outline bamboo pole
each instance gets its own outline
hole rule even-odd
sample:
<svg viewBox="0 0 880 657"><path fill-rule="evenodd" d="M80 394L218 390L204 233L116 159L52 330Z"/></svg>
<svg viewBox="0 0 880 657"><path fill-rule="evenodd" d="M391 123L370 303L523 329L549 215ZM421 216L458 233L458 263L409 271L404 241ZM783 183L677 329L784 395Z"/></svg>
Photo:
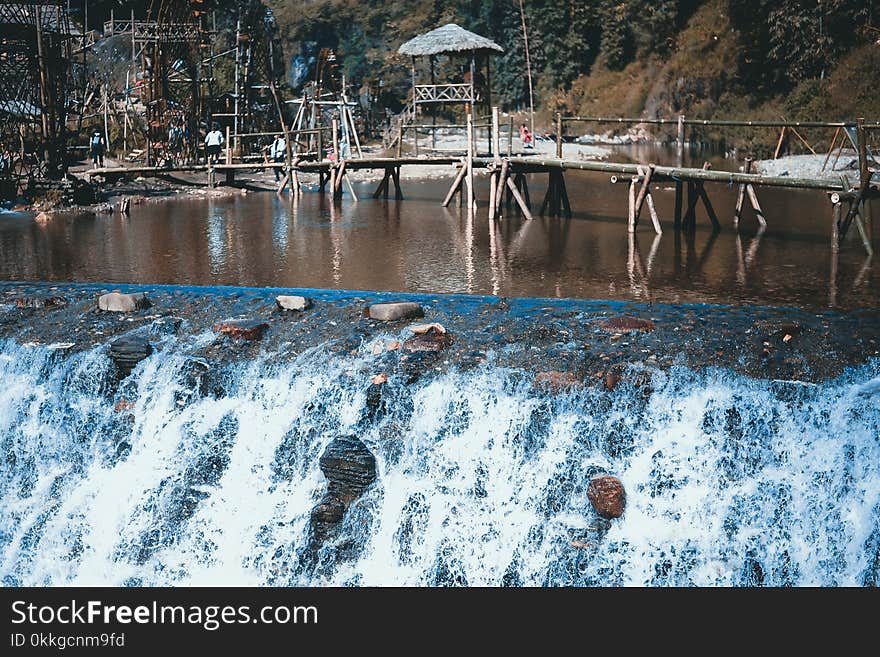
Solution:
<svg viewBox="0 0 880 657"><path fill-rule="evenodd" d="M656 166L654 177L660 179L698 180L728 184L744 183L764 186L813 189L831 191L847 191L841 182L818 179L798 178L786 176L771 176L760 174L747 174L740 172L719 171L710 169L684 168ZM637 174L637 165L633 164L590 161L515 157L510 159L510 163L519 171L546 171L550 169L591 171L623 175ZM490 161L485 158L475 158L475 165L480 166L487 166Z"/></svg>
<svg viewBox="0 0 880 657"><path fill-rule="evenodd" d="M467 167L466 163L463 163L454 179L452 184L442 204L443 207L447 207L451 201L455 193L460 190L467 172Z"/></svg>
<svg viewBox="0 0 880 657"><path fill-rule="evenodd" d="M473 158L473 129L471 112L467 112L467 174L466 178L467 184L467 205L468 215L471 219L474 214L474 208L475 204L474 193Z"/></svg>
<svg viewBox="0 0 880 657"><path fill-rule="evenodd" d="M562 117L561 113L557 113L556 118L556 157L562 160L562 125L563 127Z"/></svg>

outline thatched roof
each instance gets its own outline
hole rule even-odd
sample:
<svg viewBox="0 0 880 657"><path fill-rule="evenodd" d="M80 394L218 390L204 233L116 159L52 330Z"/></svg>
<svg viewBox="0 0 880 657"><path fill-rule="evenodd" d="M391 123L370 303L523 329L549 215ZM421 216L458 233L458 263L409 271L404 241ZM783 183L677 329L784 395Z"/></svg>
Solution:
<svg viewBox="0 0 880 657"><path fill-rule="evenodd" d="M475 51L491 51L503 53L503 49L496 43L486 38L464 29L454 23L450 23L415 37L400 46L398 53L403 55L424 56Z"/></svg>

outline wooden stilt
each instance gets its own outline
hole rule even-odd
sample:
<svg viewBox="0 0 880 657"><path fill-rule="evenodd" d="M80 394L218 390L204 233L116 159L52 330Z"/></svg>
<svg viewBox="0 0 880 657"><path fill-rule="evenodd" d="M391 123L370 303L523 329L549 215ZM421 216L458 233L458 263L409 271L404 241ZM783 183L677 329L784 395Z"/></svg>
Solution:
<svg viewBox="0 0 880 657"><path fill-rule="evenodd" d="M524 217L530 221L533 217L523 198L510 177L506 178L506 184L511 193L516 201L517 204Z"/></svg>
<svg viewBox="0 0 880 657"><path fill-rule="evenodd" d="M348 188L352 198L356 202L360 201L358 197L351 181L348 175L346 173L344 176L344 180Z"/></svg>
<svg viewBox="0 0 880 657"><path fill-rule="evenodd" d="M713 226L713 230L717 231L720 230L720 224L710 200L702 182L698 182L696 186L697 187L697 191L702 201L708 216Z"/></svg>
<svg viewBox="0 0 880 657"><path fill-rule="evenodd" d="M675 184L675 193L674 216L674 229L676 231L681 230L683 197L683 183L679 179Z"/></svg>
<svg viewBox="0 0 880 657"><path fill-rule="evenodd" d="M734 215L734 226L737 227L741 218L743 204L745 196L746 188L745 184L740 184L738 190L737 198ZM752 158L745 158L743 170L747 174L751 172Z"/></svg>
<svg viewBox="0 0 880 657"><path fill-rule="evenodd" d="M543 217L548 208L549 208L554 191L555 183L555 179L552 168L548 172L548 185L539 213Z"/></svg>
<svg viewBox="0 0 880 657"><path fill-rule="evenodd" d="M382 179L376 189L371 196L375 199L380 197L379 196L384 192L387 199L389 181L391 177L391 169L387 167L384 170L384 174Z"/></svg>
<svg viewBox="0 0 880 657"><path fill-rule="evenodd" d="M490 173L490 189L489 198L488 219L491 220L495 219L499 214L496 209L496 189L497 189L500 176L495 170Z"/></svg>
<svg viewBox="0 0 880 657"><path fill-rule="evenodd" d="M763 211L758 201L757 195L753 186L751 183L746 185L746 191L750 200L750 202L756 214L758 221L761 226L766 226L767 224Z"/></svg>
<svg viewBox="0 0 880 657"><path fill-rule="evenodd" d="M506 180L509 174L509 162L506 158L501 164L500 171L498 175L497 184L496 188L492 190L494 196L491 201L493 207L496 214L493 217L500 215L500 208L505 188Z"/></svg>
<svg viewBox="0 0 880 657"><path fill-rule="evenodd" d="M638 176L633 176L630 182L628 192L628 233L634 233L636 229L637 216L635 211L636 199L636 194L635 190L638 179Z"/></svg>
<svg viewBox="0 0 880 657"><path fill-rule="evenodd" d="M522 195L528 208L531 209L530 195L527 182L527 178L522 174L518 174L521 184Z"/></svg>
<svg viewBox="0 0 880 657"><path fill-rule="evenodd" d="M563 209L567 218L572 218L572 213L564 178L564 173L560 170L558 174L559 180L560 196L562 203Z"/></svg>
<svg viewBox="0 0 880 657"><path fill-rule="evenodd" d="M837 275L840 239L839 230L841 219L841 203L834 203L832 207L831 253L831 263L829 281L829 307L836 307L837 287Z"/></svg>
<svg viewBox="0 0 880 657"><path fill-rule="evenodd" d="M395 190L395 198L398 200L403 200L404 198L401 187L399 175L400 167L395 167L392 171L392 179L394 184Z"/></svg>
<svg viewBox="0 0 880 657"><path fill-rule="evenodd" d="M698 199L698 194L695 188L695 184L691 182L687 182L687 189L688 202L683 221L683 229L690 231L695 229L696 217L696 207Z"/></svg>
<svg viewBox="0 0 880 657"><path fill-rule="evenodd" d="M650 190L649 186L654 173L655 168L655 164L649 164L646 172L642 167L638 167L643 177L642 185L638 193L635 204L635 218L637 223L639 218L642 206L644 203L646 196L650 194Z"/></svg>
<svg viewBox="0 0 880 657"><path fill-rule="evenodd" d="M656 235L662 235L662 229L654 204L652 195L649 193L647 196L646 201Z"/></svg>
<svg viewBox="0 0 880 657"><path fill-rule="evenodd" d="M467 170L467 166L462 164L442 204L443 207L447 207L455 194L457 192L461 189Z"/></svg>

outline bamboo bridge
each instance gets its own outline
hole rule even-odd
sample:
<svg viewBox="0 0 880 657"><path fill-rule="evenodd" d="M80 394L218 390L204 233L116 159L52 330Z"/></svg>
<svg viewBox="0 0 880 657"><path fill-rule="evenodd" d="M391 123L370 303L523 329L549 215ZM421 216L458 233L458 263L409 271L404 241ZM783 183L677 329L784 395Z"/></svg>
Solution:
<svg viewBox="0 0 880 657"><path fill-rule="evenodd" d="M464 156L403 157L400 142L394 157L359 157L340 159L323 157L323 150L295 154L291 147L284 162L234 162L229 149L224 162L174 167L127 166L90 169L83 174L90 178L111 179L127 175L162 176L177 173L206 172L209 187L218 184L218 176L225 176L225 183L233 184L237 172L278 169L285 173L277 188L279 193L288 188L292 194L302 193L297 173L310 173L319 175L319 190L341 200L345 183L354 201L358 198L346 172L358 170L381 170L385 173L372 198L388 197L393 183L395 199L404 200L400 179L400 168L441 165L457 166L457 172L442 204L447 207L458 194L459 203L470 213L478 212L474 172L481 169L489 174L488 217L502 220L505 196L527 220L534 216L526 175L548 175L548 186L539 210L541 215L572 216L572 210L565 179L565 171L583 171L608 174L612 183L622 182L628 189L628 233L636 232L642 211L646 207L656 234L663 232L654 204L651 185L664 182L675 183L674 229L694 230L700 204L715 231L721 228L721 220L705 188L710 183L739 187L733 214L733 225L736 229L747 201L763 228L768 222L758 198L757 188L769 187L825 191L832 208L833 233L839 243L854 222L868 255L874 253L865 220L865 201L880 196L880 186L871 183L866 134L871 130L880 130L880 124L824 123L725 121L690 121L694 124L781 127L783 131L810 128L837 128L826 163L841 131L852 125L858 135L859 185L850 187L843 179L837 180L760 174L752 171L752 161L747 158L741 171L712 170L706 162L702 168L566 159L562 157L562 121L603 121L657 123L675 123L678 127L678 162L682 162L684 119L604 119L561 116L557 118L556 157L511 153L509 126L507 154L502 154L498 107L491 114L489 154L478 154L471 115L464 126L468 142ZM332 153L340 153L338 126L335 118L332 127ZM287 130L287 144L295 144L299 135ZM425 126L439 130L445 126Z"/></svg>

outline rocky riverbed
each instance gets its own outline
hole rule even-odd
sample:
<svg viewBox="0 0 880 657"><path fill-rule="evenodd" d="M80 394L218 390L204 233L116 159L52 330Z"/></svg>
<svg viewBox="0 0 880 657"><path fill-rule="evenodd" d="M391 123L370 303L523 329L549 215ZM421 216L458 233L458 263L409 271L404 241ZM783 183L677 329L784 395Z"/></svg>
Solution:
<svg viewBox="0 0 880 657"><path fill-rule="evenodd" d="M726 368L751 377L816 382L839 375L844 369L880 355L880 317L872 311L811 313L793 308L697 305L670 306L603 301L517 298L511 299L485 296L403 294L384 292L157 286L114 286L10 282L0 285L0 336L23 343L63 345L64 354L90 349L123 335L215 332L216 338L203 350L205 359L221 361L246 359L261 349L287 359L319 346L345 354L369 348L375 357L373 369L362 376L382 374L412 378L453 368L475 368L487 363L532 371L546 387L609 385L625 369L682 366L697 370L708 367ZM370 305L397 301L419 304L423 317L385 321L370 319ZM116 289L125 294L145 293L150 306L121 312L99 310L98 297ZM302 311L282 309L275 297L295 294L314 302ZM443 339L430 340L438 331L414 333L411 326L440 324ZM260 331L248 330L248 325L260 326Z"/></svg>

